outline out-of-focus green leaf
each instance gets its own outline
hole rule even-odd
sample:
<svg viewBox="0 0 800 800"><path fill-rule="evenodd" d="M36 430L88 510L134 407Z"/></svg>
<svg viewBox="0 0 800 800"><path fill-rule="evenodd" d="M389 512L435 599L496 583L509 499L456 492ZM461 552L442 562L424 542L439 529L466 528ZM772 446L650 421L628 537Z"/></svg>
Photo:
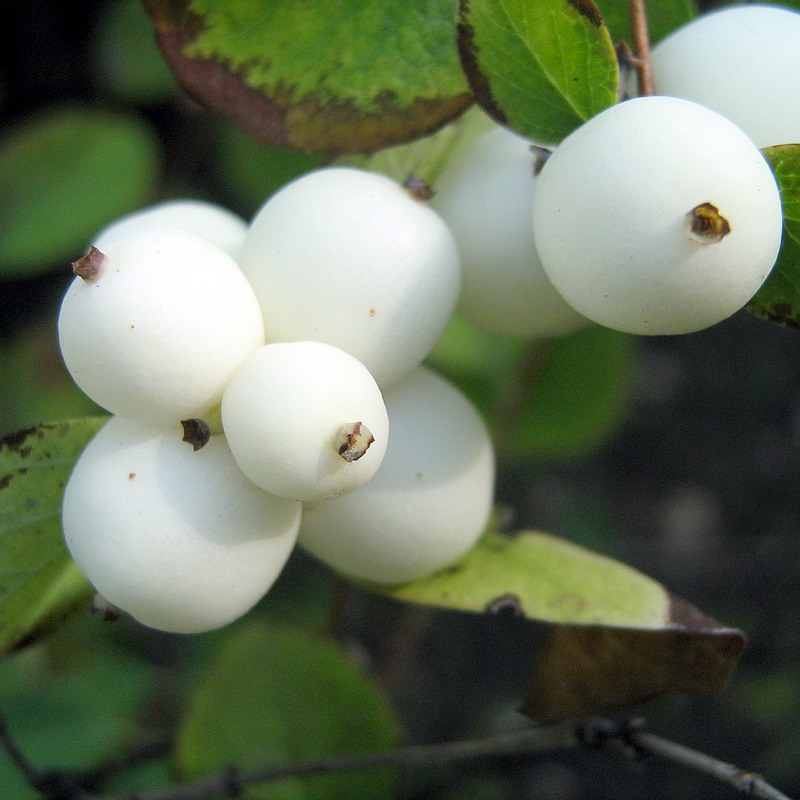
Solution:
<svg viewBox="0 0 800 800"><path fill-rule="evenodd" d="M60 522L61 503L64 486L78 456L88 441L104 422L106 418L85 418L37 426L11 434L0 440L0 652L6 652L35 640L72 613L93 591L72 561L64 545Z"/></svg>
<svg viewBox="0 0 800 800"><path fill-rule="evenodd" d="M70 261L81 255L90 237L109 221L146 203L154 193L159 172L159 144L149 126L137 117L77 107L64 107L41 112L7 131L0 143L0 276L7 278L32 275L51 269L60 261Z"/></svg>
<svg viewBox="0 0 800 800"><path fill-rule="evenodd" d="M763 152L772 165L781 191L784 220L783 240L777 262L765 283L747 306L748 310L755 315L791 328L800 328L800 144L788 144L765 148Z"/></svg>
<svg viewBox="0 0 800 800"><path fill-rule="evenodd" d="M509 454L518 458L548 458L567 457L588 452L603 443L613 431L624 412L634 364L635 342L633 336L594 325L580 331L548 342L530 345L529 358L523 358L519 372L522 399L517 409L510 412L511 425L504 430L504 443Z"/></svg>
<svg viewBox="0 0 800 800"><path fill-rule="evenodd" d="M473 107L456 120L435 133L413 142L383 149L369 155L359 155L346 157L340 160L351 166L363 168L382 173L401 183L410 175L425 181L435 189L436 182L442 170L453 156L455 152L495 125L493 121L478 107Z"/></svg>
<svg viewBox="0 0 800 800"><path fill-rule="evenodd" d="M579 717L633 705L671 691L707 693L723 688L744 647L744 637L739 631L722 626L686 602L670 594L662 585L625 565L548 534L526 530L511 537L489 532L461 561L426 578L393 588L371 587L400 600L467 611L507 614L556 624L538 659L522 710L537 721Z"/></svg>
<svg viewBox="0 0 800 800"><path fill-rule="evenodd" d="M463 68L478 102L493 118L533 141L545 144L557 143L585 121L617 101L619 76L618 63L609 33L593 0L459 0L458 42Z"/></svg>
<svg viewBox="0 0 800 800"><path fill-rule="evenodd" d="M179 87L166 64L156 44L150 20L140 0L115 0L102 8L95 35L95 61L102 83L114 94L128 101L138 104L152 104L165 102L174 97Z"/></svg>
<svg viewBox="0 0 800 800"><path fill-rule="evenodd" d="M397 729L388 705L381 693L333 643L309 632L289 627L249 625L232 634L198 687L179 730L176 755L178 771L184 779L198 778L233 764L244 769L300 762L339 754L367 752L390 748L395 742ZM287 779L249 788L247 797L268 800L368 800L393 797L393 776L385 771L367 771Z"/></svg>
<svg viewBox="0 0 800 800"><path fill-rule="evenodd" d="M179 81L203 104L221 113L250 135L273 146L328 153L366 152L429 133L463 112L473 102L459 66L454 33L454 6L452 0L408 0L402 4L352 0L343 5L336 0L301 3L290 0L145 0L154 19L160 46Z"/></svg>
<svg viewBox="0 0 800 800"><path fill-rule="evenodd" d="M674 30L696 17L698 12L694 0L659 0L648 5L648 29L651 42L656 43ZM616 44L624 40L632 46L632 38L630 20L630 0L595 0L608 27L612 41Z"/></svg>
<svg viewBox="0 0 800 800"><path fill-rule="evenodd" d="M494 336L478 330L458 317L454 317L429 357L430 363L459 385L483 413L493 431L498 449L504 456L522 460L572 457L590 452L607 440L624 414L634 361L635 341L631 336L595 325L557 339L532 341Z"/></svg>
<svg viewBox="0 0 800 800"><path fill-rule="evenodd" d="M48 325L38 324L31 325L20 331L18 337L0 345L0 434L37 424L43 420L64 419L100 413L100 409L75 385L64 366L59 353L55 328L51 320Z"/></svg>
<svg viewBox="0 0 800 800"><path fill-rule="evenodd" d="M144 727L148 722L144 711L153 691L158 673L138 652L115 643L107 628L96 619L87 617L59 629L49 640L0 662L0 707L11 734L27 757L41 769L92 769L107 760L129 752L132 745L150 737ZM7 759L0 759L0 797L23 798L38 796L25 786L17 768Z"/></svg>
<svg viewBox="0 0 800 800"><path fill-rule="evenodd" d="M247 214L254 214L271 195L291 180L322 165L322 156L276 148L254 140L229 124L218 125L217 143L217 155L214 165L220 184L224 186L229 197Z"/></svg>
<svg viewBox="0 0 800 800"><path fill-rule="evenodd" d="M458 385L478 408L491 427L502 429L503 421L497 419L499 396L506 392L508 382L513 379L527 344L522 340L496 336L482 331L469 324L459 316L454 315L427 360L435 368Z"/></svg>

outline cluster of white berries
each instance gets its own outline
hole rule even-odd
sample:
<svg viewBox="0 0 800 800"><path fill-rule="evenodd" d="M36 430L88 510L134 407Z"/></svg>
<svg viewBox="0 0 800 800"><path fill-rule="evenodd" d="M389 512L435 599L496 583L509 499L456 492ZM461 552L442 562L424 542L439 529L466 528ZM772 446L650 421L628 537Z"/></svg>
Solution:
<svg viewBox="0 0 800 800"><path fill-rule="evenodd" d="M711 326L741 309L761 287L778 257L782 232L782 208L777 182L759 147L800 142L800 13L777 7L752 5L732 7L695 19L654 47L652 65L656 95L621 102L589 120L553 149L534 148L507 131L494 129L456 154L438 182L433 203L457 235L462 251L465 280L459 308L471 322L499 334L556 335L581 325L582 317L614 329L637 334L683 334Z"/></svg>
<svg viewBox="0 0 800 800"><path fill-rule="evenodd" d="M416 192L378 174L340 166L312 172L285 187L265 204L249 226L223 208L194 201L167 203L122 219L98 234L90 251L73 265L76 277L61 303L59 334L63 358L77 384L113 416L84 450L65 489L62 518L66 541L74 560L104 598L149 626L173 632L198 632L221 626L242 615L266 593L280 572L296 542L350 576L378 583L407 582L452 563L474 544L488 521L493 493L495 456L487 431L477 412L460 392L421 364L446 325L458 299L461 275L458 248L447 226Z"/></svg>
<svg viewBox="0 0 800 800"><path fill-rule="evenodd" d="M476 326L500 335L556 337L593 322L642 335L686 333L714 324L740 309L761 286L777 258L783 225L776 179L756 146L800 140L800 104L767 97L770 86L795 84L751 65L742 68L758 91L741 93L728 71L747 58L752 35L764 36L785 55L766 65L800 77L800 14L764 7L745 7L710 15L673 34L654 51L656 85L665 95L623 101L590 120L553 150L538 147L498 127L452 154L429 205L428 187L346 167L323 168L292 182L269 200L249 225L223 208L196 202L167 203L123 219L98 234L89 253L74 264L77 276L63 301L58 328L64 360L79 387L114 415L84 451L66 487L62 518L66 540L75 561L103 596L147 625L175 632L204 631L228 623L250 609L275 581L296 541L335 569L359 579L388 584L410 581L451 564L475 544L490 514L495 461L487 430L461 392L421 365L456 308ZM708 108L716 98L725 116Z"/></svg>

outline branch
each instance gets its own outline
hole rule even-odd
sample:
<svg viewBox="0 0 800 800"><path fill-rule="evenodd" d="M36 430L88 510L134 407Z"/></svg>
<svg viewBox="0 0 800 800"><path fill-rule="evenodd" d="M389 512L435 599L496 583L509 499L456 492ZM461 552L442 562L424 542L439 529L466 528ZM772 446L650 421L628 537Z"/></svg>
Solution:
<svg viewBox="0 0 800 800"><path fill-rule="evenodd" d="M650 733L640 732L631 735L632 744L641 750L704 773L731 786L746 795L764 800L791 800L787 796L773 787L757 774L743 770L735 765L727 763L695 750Z"/></svg>
<svg viewBox="0 0 800 800"><path fill-rule="evenodd" d="M743 794L763 800L791 800L759 776L695 750L645 731L642 720L620 724L603 718L579 722L568 722L535 727L489 739L407 746L392 750L323 759L304 763L265 767L257 770L243 772L230 767L202 780L169 786L149 792L108 795L100 795L86 791L83 784L69 773L43 773L32 766L19 750L0 721L0 743L34 789L46 800L69 797L78 800L212 800L219 797L241 798L247 786L286 778L328 773L392 767L396 768L427 767L463 761L520 756L582 746L592 749L614 747L634 756L653 755L698 771L727 784Z"/></svg>
<svg viewBox="0 0 800 800"><path fill-rule="evenodd" d="M635 58L631 61L636 70L638 79L639 96L649 96L655 94L653 81L646 7L646 0L630 0L629 4L631 25Z"/></svg>
<svg viewBox="0 0 800 800"><path fill-rule="evenodd" d="M387 751L324 759L316 761L265 768L253 771L224 770L209 778L145 793L96 797L91 800L211 800L218 797L241 797L246 786L284 778L326 773L391 767L400 768L433 766L461 761L497 757L507 757L560 749L574 748L577 742L574 723L534 728L489 739L407 746Z"/></svg>

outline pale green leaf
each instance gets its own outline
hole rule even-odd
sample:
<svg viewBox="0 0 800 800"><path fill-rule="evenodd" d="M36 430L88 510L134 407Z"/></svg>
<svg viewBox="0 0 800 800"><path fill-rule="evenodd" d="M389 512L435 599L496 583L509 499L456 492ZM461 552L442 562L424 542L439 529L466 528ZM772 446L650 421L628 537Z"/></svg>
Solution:
<svg viewBox="0 0 800 800"><path fill-rule="evenodd" d="M558 623L595 624L642 628L661 628L669 621L670 602L668 593L659 583L628 566L548 534L532 531L524 531L511 536L488 532L468 554L453 566L415 582L384 591L400 600L478 612L507 610L530 619Z"/></svg>

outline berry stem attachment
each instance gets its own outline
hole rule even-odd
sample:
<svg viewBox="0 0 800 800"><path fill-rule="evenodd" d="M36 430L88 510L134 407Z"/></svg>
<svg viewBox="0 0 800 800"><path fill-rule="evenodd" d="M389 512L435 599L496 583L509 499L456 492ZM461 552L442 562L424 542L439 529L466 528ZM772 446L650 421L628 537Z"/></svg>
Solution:
<svg viewBox="0 0 800 800"><path fill-rule="evenodd" d="M184 432L182 441L191 444L195 452L199 450L209 442L211 437L211 431L208 423L201 419L195 418L192 418L180 421Z"/></svg>
<svg viewBox="0 0 800 800"><path fill-rule="evenodd" d="M85 281L89 282L95 280L98 276L106 257L102 252L92 245L89 251L82 257L71 264L72 270L75 275L80 277Z"/></svg>
<svg viewBox="0 0 800 800"><path fill-rule="evenodd" d="M632 63L637 73L639 96L650 96L655 94L653 82L651 57L646 8L646 0L629 0L629 7L635 57Z"/></svg>
<svg viewBox="0 0 800 800"><path fill-rule="evenodd" d="M361 421L342 426L337 433L335 440L335 444L338 454L348 463L353 462L361 458L375 440L371 432Z"/></svg>
<svg viewBox="0 0 800 800"><path fill-rule="evenodd" d="M705 245L717 243L730 233L731 229L729 222L719 212L718 208L707 202L694 207L687 215L687 236L693 241L699 244Z"/></svg>
<svg viewBox="0 0 800 800"><path fill-rule="evenodd" d="M429 202L433 197L435 193L431 187L424 179L417 177L410 173L403 183L403 187L413 199L423 203Z"/></svg>

